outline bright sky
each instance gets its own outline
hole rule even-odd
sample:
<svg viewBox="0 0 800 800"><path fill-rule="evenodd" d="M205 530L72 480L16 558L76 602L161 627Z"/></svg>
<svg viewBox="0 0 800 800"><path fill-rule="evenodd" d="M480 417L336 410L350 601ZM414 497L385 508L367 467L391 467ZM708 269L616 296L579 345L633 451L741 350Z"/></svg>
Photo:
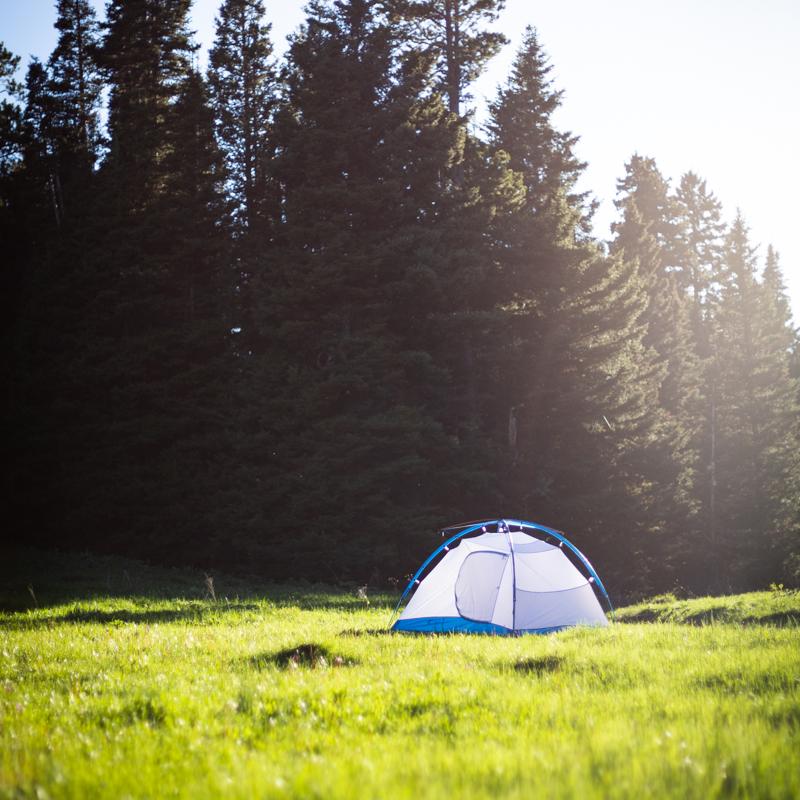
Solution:
<svg viewBox="0 0 800 800"><path fill-rule="evenodd" d="M796 199L800 180L800 108L797 91L800 69L800 8L795 0L564 0L558 3L535 3L530 0L508 0L498 26L513 42L492 63L473 91L477 100L493 96L496 85L503 82L526 24L535 25L554 66L555 84L566 92L557 124L581 136L577 154L589 164L583 184L602 202L596 220L596 234L606 239L614 214L615 185L632 153L651 156L674 185L687 170L700 174L722 203L728 221L740 207L763 257L770 242L779 250L796 320L800 322L800 237L794 234L800 209ZM0 0L0 37L14 53L46 59L55 42L53 0ZM303 0L265 0L277 50L302 19ZM194 0L193 24L205 49L213 38L213 22L220 0ZM104 0L91 0L101 12Z"/></svg>

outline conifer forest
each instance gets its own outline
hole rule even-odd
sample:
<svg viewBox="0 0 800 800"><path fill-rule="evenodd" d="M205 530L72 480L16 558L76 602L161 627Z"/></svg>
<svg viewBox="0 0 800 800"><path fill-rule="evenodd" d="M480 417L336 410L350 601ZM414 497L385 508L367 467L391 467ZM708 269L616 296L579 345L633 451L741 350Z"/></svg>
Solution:
<svg viewBox="0 0 800 800"><path fill-rule="evenodd" d="M669 182L650 153L620 164L615 222L603 239L592 227L595 201L578 187L585 166L576 154L577 136L554 122L564 88L555 84L545 42L529 27L504 83L478 118L469 88L506 41L492 26L503 0L311 0L284 57L275 55L265 0L221 0L206 70L198 71L187 0L109 0L101 19L87 0L57 0L57 45L45 63L0 48L0 231L3 269L4 494L16 544L115 554L284 579L382 584L411 572L435 545L438 529L467 519L506 516L537 521L566 532L590 557L613 594L631 597L681 588L698 594L800 584L800 350L776 250L757 251L742 213L729 217L702 176L689 172Z"/></svg>

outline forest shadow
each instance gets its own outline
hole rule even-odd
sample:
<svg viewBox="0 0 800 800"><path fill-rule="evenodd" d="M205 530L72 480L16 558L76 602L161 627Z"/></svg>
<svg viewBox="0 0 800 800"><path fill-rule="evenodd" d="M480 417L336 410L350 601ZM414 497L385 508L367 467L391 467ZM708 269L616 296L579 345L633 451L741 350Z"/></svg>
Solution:
<svg viewBox="0 0 800 800"><path fill-rule="evenodd" d="M29 616L27 612L13 612L7 619L0 621L0 628L8 630L28 630L54 627L60 625L94 624L111 625L137 624L202 623L219 620L230 613L259 610L260 606L255 603L210 604L206 606L195 606L186 608L134 609L115 609L111 610L87 609L74 609L61 614L56 613L41 615Z"/></svg>
<svg viewBox="0 0 800 800"><path fill-rule="evenodd" d="M779 627L796 627L800 626L800 611L783 611L757 617L753 616L745 617L740 621L744 624L751 625L765 625Z"/></svg>
<svg viewBox="0 0 800 800"><path fill-rule="evenodd" d="M327 611L357 611L369 607L391 609L397 598L383 593L370 594L369 600L355 585L335 585L306 583L279 584L253 576L236 576L216 571L208 573L194 569L157 566L126 558L85 553L68 553L26 549L16 552L0 552L0 612L11 614L36 610L54 612L39 619L43 622L160 622L192 619L199 613L206 616L212 612L252 610L264 607ZM57 613L60 607L77 603L97 603L115 599L128 601L134 604L160 603L209 603L209 608L146 609L123 611L74 611L71 616Z"/></svg>

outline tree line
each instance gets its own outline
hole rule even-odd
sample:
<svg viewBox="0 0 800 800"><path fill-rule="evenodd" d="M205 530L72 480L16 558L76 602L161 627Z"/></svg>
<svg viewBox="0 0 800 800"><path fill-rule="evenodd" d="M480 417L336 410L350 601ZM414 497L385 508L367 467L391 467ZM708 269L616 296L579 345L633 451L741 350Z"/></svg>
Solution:
<svg viewBox="0 0 800 800"><path fill-rule="evenodd" d="M87 0L57 0L57 45L46 63L31 60L22 85L15 80L19 58L0 49L0 230L3 242L6 464L4 482L17 540L122 552L155 560L251 569L271 578L378 581L409 571L431 545L431 532L456 520L506 515L540 521L564 530L591 555L613 591L633 595L681 586L692 591L738 589L800 579L800 359L778 255L770 246L762 266L741 213L729 224L706 181L689 171L673 188L650 157L632 155L617 186L617 218L607 242L591 232L595 201L577 187L585 166L575 154L577 137L553 122L562 98L535 28L527 29L509 75L477 125L469 87L506 40L492 29L502 0L311 0L283 59L275 58L263 0L222 0L205 75L199 70L188 18L192 0L109 0L101 22Z"/></svg>

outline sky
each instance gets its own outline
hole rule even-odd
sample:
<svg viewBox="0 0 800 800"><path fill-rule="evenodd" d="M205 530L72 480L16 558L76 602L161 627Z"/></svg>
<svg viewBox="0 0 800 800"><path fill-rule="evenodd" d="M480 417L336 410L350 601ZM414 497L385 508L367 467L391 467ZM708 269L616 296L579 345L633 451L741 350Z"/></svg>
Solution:
<svg viewBox="0 0 800 800"><path fill-rule="evenodd" d="M581 188L590 190L601 203L595 221L596 236L606 239L615 216L616 181L624 174L624 165L634 153L653 158L673 187L688 170L701 176L722 203L725 219L730 221L740 208L762 260L770 243L780 254L796 322L800 323L800 236L794 235L800 208L797 199L800 182L800 104L797 91L800 74L800 6L796 0L570 0L537 4L532 0L509 0L495 28L508 36L510 43L490 64L473 89L474 105L480 109L504 81L526 25L534 25L551 60L556 87L566 92L555 123L581 137L576 152L588 165ZM53 0L0 0L0 37L15 54L46 59L55 44ZM283 52L286 37L302 22L304 0L265 0L277 52ZM221 0L195 0L192 22L204 52L213 38L214 18ZM104 0L91 0L100 12Z"/></svg>

